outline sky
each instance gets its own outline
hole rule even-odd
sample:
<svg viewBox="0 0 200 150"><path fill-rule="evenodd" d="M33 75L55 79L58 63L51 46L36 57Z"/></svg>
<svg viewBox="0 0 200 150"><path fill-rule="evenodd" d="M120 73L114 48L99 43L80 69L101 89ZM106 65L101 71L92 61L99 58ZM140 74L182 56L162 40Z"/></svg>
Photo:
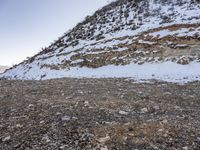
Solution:
<svg viewBox="0 0 200 150"><path fill-rule="evenodd" d="M9 66L19 63L28 57L30 57L39 52L41 48L46 47L60 36L70 29L72 29L76 24L84 19L88 15L92 15L96 10L109 3L109 0L0 0L0 65Z"/></svg>

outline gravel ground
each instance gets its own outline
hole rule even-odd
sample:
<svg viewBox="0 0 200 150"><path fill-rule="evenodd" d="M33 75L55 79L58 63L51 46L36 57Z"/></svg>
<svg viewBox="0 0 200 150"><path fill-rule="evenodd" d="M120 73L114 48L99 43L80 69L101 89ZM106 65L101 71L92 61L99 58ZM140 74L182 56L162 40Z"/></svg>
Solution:
<svg viewBox="0 0 200 150"><path fill-rule="evenodd" d="M133 83L133 81L125 79L67 79L62 79L42 81L0 81L0 150L22 150L52 150L56 149L77 150L91 149L98 150L141 150L145 149L152 150L156 149L161 150L200 150L200 82L195 82L182 85L178 84L152 81L151 83Z"/></svg>

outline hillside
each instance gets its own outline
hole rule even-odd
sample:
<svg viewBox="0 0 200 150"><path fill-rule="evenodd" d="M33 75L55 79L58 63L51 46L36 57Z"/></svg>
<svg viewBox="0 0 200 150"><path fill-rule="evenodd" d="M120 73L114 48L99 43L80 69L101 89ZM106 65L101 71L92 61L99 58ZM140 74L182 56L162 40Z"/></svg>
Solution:
<svg viewBox="0 0 200 150"><path fill-rule="evenodd" d="M32 79L36 80L69 77L130 77L138 80L155 79L167 81L180 82L200 80L200 1L198 0L147 0L119 0L110 4L95 12L94 15L86 17L86 19L71 30L66 33L48 47L44 48L41 52L27 60L15 66L2 75L0 77L5 77L11 79Z"/></svg>

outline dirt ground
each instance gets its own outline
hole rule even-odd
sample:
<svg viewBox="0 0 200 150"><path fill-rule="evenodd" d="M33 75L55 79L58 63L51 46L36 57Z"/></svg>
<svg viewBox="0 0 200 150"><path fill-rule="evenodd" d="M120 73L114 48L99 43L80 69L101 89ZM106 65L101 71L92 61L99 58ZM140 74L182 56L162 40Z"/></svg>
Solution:
<svg viewBox="0 0 200 150"><path fill-rule="evenodd" d="M195 82L182 85L178 84L152 81L151 83L133 83L133 81L125 79L67 79L62 79L42 81L0 81L0 150L63 150L82 150L86 149L91 150L142 150L146 149L151 150L200 150L200 82Z"/></svg>

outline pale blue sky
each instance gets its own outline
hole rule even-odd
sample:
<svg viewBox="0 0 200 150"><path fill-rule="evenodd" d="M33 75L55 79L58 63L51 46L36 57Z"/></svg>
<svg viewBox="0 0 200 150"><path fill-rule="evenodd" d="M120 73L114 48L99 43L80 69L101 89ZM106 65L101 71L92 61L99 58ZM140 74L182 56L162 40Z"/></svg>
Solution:
<svg viewBox="0 0 200 150"><path fill-rule="evenodd" d="M90 15L98 9L107 4L109 0L0 0L0 65L12 65L20 62L26 58L35 54L40 51L42 47L48 46L52 41L56 40L58 36L60 36L69 29L73 28L76 24L85 18L85 16Z"/></svg>

